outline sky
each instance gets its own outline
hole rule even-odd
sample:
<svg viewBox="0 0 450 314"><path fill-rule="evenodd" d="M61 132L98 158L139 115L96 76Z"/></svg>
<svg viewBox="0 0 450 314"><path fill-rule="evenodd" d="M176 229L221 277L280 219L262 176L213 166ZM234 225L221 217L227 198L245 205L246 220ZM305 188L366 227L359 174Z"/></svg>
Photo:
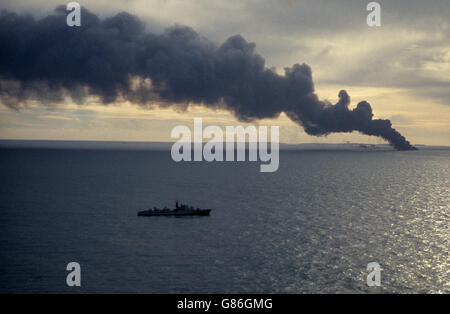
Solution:
<svg viewBox="0 0 450 314"><path fill-rule="evenodd" d="M124 11L135 15L145 22L146 31L159 34L172 25L188 26L218 46L237 33L256 45L255 49L265 60L265 67L274 68L277 74L284 75L284 68L297 63L306 63L311 67L315 90L320 99L336 103L340 89L345 89L351 97L350 108L354 108L358 102L365 100L371 104L375 118L390 119L394 127L413 144L450 145L450 31L449 26L450 4L448 0L415 1L409 0L377 1L381 4L381 27L369 27L366 22L368 1L356 0L299 1L291 0L270 1L142 0L98 0L77 2L103 19ZM30 102L18 109L0 105L0 139L106 140L119 141L171 141L170 132L175 125L193 125L193 117L202 117L205 125L280 125L280 142L291 143L340 143L345 142L384 143L383 139L356 133L336 133L319 137L309 135L283 113L278 117L246 122L239 121L229 112L220 108L208 108L192 102L187 108L148 106L139 106L129 100L119 101L106 105L95 97L90 97L82 105L68 98L57 104L46 105ZM0 0L0 9L32 15L37 19L50 15L57 5L66 4L60 1L46 1Z"/></svg>

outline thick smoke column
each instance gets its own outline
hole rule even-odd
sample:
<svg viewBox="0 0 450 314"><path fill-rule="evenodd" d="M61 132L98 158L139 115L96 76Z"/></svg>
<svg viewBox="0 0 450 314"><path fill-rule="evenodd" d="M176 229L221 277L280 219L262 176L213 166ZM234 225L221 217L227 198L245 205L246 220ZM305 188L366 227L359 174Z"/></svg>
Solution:
<svg viewBox="0 0 450 314"><path fill-rule="evenodd" d="M67 95L78 103L83 103L88 95L98 96L106 105L122 99L148 107L155 103L171 106L187 107L191 103L198 103L210 107L226 108L235 114L238 119L246 121L256 119L277 117L283 111L291 119L302 126L309 135L324 135L334 132L347 132L358 131L364 134L382 137L397 149L404 150L414 149L406 139L392 127L389 120L373 119L372 107L363 100L351 111L348 107L351 100L345 91L340 91L339 100L335 105L319 100L314 91L311 68L305 64L297 64L285 69L284 77L265 67L265 60L254 51L255 46L239 35L228 38L220 47L200 36L190 28L177 26L168 29L162 34L146 33L144 24L136 17L124 12L103 20L86 10L82 11L82 27L67 27L65 7L58 7L54 14L37 21L30 16L23 16L4 11L0 15L0 101L9 107L18 108L32 101L38 101L45 104L61 102Z"/></svg>

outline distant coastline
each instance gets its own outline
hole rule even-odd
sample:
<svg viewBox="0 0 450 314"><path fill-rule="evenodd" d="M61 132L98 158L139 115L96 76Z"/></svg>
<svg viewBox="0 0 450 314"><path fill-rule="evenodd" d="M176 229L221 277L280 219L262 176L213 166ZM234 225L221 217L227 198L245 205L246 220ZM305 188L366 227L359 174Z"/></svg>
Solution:
<svg viewBox="0 0 450 314"><path fill-rule="evenodd" d="M0 139L0 148L46 149L75 149L98 150L170 150L173 142L150 142L128 141L102 141L66 140L18 140ZM395 150L387 144L348 143L306 143L292 144L280 143L280 150L332 150L385 151ZM435 146L415 144L420 150L450 150L450 146Z"/></svg>

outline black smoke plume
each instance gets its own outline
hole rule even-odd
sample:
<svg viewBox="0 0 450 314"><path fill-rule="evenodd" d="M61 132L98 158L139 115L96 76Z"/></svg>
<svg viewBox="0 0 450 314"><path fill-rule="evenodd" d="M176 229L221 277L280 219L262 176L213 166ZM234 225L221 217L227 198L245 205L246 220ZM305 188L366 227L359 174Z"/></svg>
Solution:
<svg viewBox="0 0 450 314"><path fill-rule="evenodd" d="M339 94L339 101L335 104L319 100L314 91L311 68L305 64L297 64L285 69L285 76L280 75L265 66L265 60L255 52L255 44L247 42L241 35L232 36L219 46L202 37L190 28L177 26L167 29L163 34L154 34L145 30L145 25L136 17L127 13L120 13L112 17L102 20L87 10L82 10L81 27L68 27L66 23L67 12L64 7L58 7L52 15L36 20L31 16L2 11L0 15L0 102L12 108L19 108L33 101L49 104L61 102L68 96L81 105L89 95L97 96L105 104L125 100L147 107L155 104L185 108L193 102L206 106L229 109L239 119L245 121L256 119L276 117L282 112L305 129L308 134L317 136L337 132L347 132L358 131L364 134L382 137L398 150L415 149L400 133L393 129L389 120L373 119L372 109L368 102L362 101L353 109L349 109L350 98L343 89Z"/></svg>

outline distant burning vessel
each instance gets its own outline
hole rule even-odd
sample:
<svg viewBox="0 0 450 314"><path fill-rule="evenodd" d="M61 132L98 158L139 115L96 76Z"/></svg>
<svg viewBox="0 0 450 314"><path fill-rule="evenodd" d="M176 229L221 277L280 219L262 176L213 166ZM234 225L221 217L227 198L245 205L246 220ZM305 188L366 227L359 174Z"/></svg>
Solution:
<svg viewBox="0 0 450 314"><path fill-rule="evenodd" d="M178 204L177 200L175 209L170 209L166 207L159 209L155 207L152 209L141 211L138 212L138 216L209 216L212 209L205 209L195 208L191 206L184 204Z"/></svg>

